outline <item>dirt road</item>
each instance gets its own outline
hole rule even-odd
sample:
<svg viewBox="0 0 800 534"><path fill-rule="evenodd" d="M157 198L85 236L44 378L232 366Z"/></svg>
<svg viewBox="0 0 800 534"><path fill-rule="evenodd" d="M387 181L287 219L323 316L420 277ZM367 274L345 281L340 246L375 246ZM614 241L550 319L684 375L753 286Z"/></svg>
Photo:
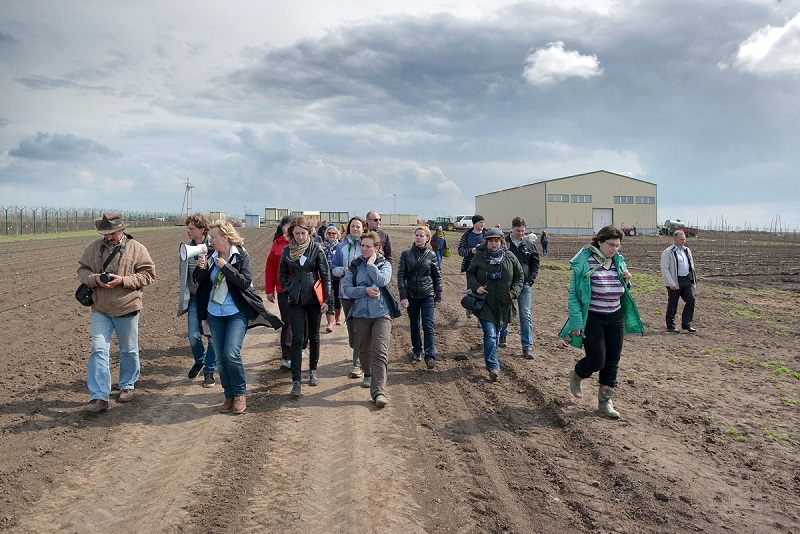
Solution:
<svg viewBox="0 0 800 534"><path fill-rule="evenodd" d="M5 354L1 361L0 527L15 532L541 532L800 532L800 471L797 456L800 389L800 300L797 291L708 281L698 286L698 335L670 336L663 332L664 296L654 273L634 272L638 304L649 332L643 337L626 337L617 405L624 417L616 422L598 417L589 379L584 400L569 397L565 376L580 352L562 346L554 334L565 320L566 262L547 258L533 292L535 361L521 359L518 331L512 324L509 347L501 350L501 381L489 383L482 362L480 330L457 304L464 283L455 258L445 262L445 301L436 312L437 367L432 372L408 360L408 319L395 320L392 339L387 409L376 409L358 380L346 378L350 351L343 326L323 336L319 387L304 385L301 399L289 399L290 377L278 370L277 333L262 328L249 331L243 352L248 378L248 412L238 417L218 413L222 389L204 389L184 376L191 363L185 336L185 318L174 318L177 299L177 246L184 237L180 228L136 234L156 260L158 281L147 290L140 326L142 373L132 404L112 403L108 412L94 417L79 411L86 400L85 369L89 340L89 314L73 300L75 261L89 237L0 245L4 257L25 255L28 260L0 268L0 279L6 282L0 313ZM246 244L257 265L264 265L269 230L245 230ZM411 229L392 231L395 249L410 241ZM468 361L453 360L466 352Z"/></svg>

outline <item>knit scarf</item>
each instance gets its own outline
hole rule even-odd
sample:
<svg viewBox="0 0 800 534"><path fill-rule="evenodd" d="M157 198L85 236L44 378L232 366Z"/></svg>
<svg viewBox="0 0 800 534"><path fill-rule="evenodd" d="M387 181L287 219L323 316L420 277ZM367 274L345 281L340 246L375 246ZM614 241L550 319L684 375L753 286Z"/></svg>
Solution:
<svg viewBox="0 0 800 534"><path fill-rule="evenodd" d="M444 238L444 234L443 230L442 232L437 231L436 233L436 237L440 239L443 238Z"/></svg>
<svg viewBox="0 0 800 534"><path fill-rule="evenodd" d="M495 265L503 263L504 259L505 259L506 245L502 244L500 248L496 251L493 251L489 248L486 249L487 253L488 263L491 265Z"/></svg>
<svg viewBox="0 0 800 534"><path fill-rule="evenodd" d="M304 254L312 242L310 237L302 244L298 244L293 237L288 246L290 247L289 256L291 261L298 261L300 257Z"/></svg>

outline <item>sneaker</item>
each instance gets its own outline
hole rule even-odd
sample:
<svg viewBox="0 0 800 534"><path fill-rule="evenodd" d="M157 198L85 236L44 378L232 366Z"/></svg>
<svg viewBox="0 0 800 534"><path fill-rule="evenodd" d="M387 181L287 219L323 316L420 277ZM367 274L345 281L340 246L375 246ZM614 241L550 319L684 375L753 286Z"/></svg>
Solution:
<svg viewBox="0 0 800 534"><path fill-rule="evenodd" d="M500 336L499 342L498 345L500 348L504 348L507 347L507 336Z"/></svg>
<svg viewBox="0 0 800 534"><path fill-rule="evenodd" d="M364 375L362 368L358 365L354 365L349 375L350 378L359 379L357 378L362 378Z"/></svg>
<svg viewBox="0 0 800 534"><path fill-rule="evenodd" d="M118 402L122 403L126 403L132 401L134 396L134 389L125 389L120 392L118 399Z"/></svg>
<svg viewBox="0 0 800 534"><path fill-rule="evenodd" d="M291 360L289 359L284 359L279 368L284 371L290 371L291 369Z"/></svg>
<svg viewBox="0 0 800 534"><path fill-rule="evenodd" d="M108 410L109 405L108 401L100 399L91 399L89 403L82 408L84 412L93 413L97 413Z"/></svg>
<svg viewBox="0 0 800 534"><path fill-rule="evenodd" d="M220 409L220 413L228 413L232 412L233 408L234 399L232 398L225 398L225 399L224 403Z"/></svg>
<svg viewBox="0 0 800 534"><path fill-rule="evenodd" d="M436 360L434 359L429 359L426 361L426 365L428 369L432 369L435 368L436 364Z"/></svg>
<svg viewBox="0 0 800 534"><path fill-rule="evenodd" d="M315 386L319 385L319 379L318 375L317 370L314 369L309 371L309 385L311 386Z"/></svg>
<svg viewBox="0 0 800 534"><path fill-rule="evenodd" d="M524 349L526 350L523 350L523 357L526 359L530 360L534 360L534 356L532 350L528 349Z"/></svg>
<svg viewBox="0 0 800 534"><path fill-rule="evenodd" d="M421 353L419 354L414 354L413 357L413 361L416 362L421 362L423 359L423 357Z"/></svg>
<svg viewBox="0 0 800 534"><path fill-rule="evenodd" d="M389 401L385 395L381 394L380 394L375 397L374 401L376 406L380 408L382 408L388 405Z"/></svg>
<svg viewBox="0 0 800 534"><path fill-rule="evenodd" d="M193 379L197 377L199 373L203 368L204 366L203 364L195 363L192 367L188 373L188 377L189 379Z"/></svg>
<svg viewBox="0 0 800 534"><path fill-rule="evenodd" d="M208 373L204 373L204 378L203 387L210 388L216 385L216 384L213 371Z"/></svg>
<svg viewBox="0 0 800 534"><path fill-rule="evenodd" d="M366 388L370 388L371 386L371 375L365 375L362 380L361 387Z"/></svg>
<svg viewBox="0 0 800 534"><path fill-rule="evenodd" d="M292 388L290 392L290 396L296 398L301 396L301 382L299 381L294 381L293 384Z"/></svg>
<svg viewBox="0 0 800 534"><path fill-rule="evenodd" d="M494 382L498 380L499 376L499 371L494 369L493 369L489 371L489 376L490 380Z"/></svg>
<svg viewBox="0 0 800 534"><path fill-rule="evenodd" d="M246 399L244 395L233 397L232 412L235 415L240 415L246 411Z"/></svg>

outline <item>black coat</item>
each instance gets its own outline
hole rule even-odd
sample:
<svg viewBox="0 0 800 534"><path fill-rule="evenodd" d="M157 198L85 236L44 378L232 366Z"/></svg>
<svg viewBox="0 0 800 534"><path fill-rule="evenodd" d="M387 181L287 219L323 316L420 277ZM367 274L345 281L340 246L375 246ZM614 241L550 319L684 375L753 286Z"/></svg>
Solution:
<svg viewBox="0 0 800 534"><path fill-rule="evenodd" d="M332 293L331 278L331 272L326 255L319 244L311 242L303 255L306 259L301 266L300 259L293 262L290 258L291 245L285 247L283 251L279 266L279 279L284 292L288 297L289 304L306 305L319 303L314 291L314 286L317 280L321 279L326 302L331 310L334 306L334 297Z"/></svg>
<svg viewBox="0 0 800 534"><path fill-rule="evenodd" d="M520 263L523 269L523 278L524 282L533 285L538 274L540 262L539 255L535 245L531 244L527 239L523 239L518 247L513 243L510 235L506 237L506 244L507 250L512 252L516 257Z"/></svg>
<svg viewBox="0 0 800 534"><path fill-rule="evenodd" d="M439 269L436 254L427 248L422 248L412 245L412 247L402 252L397 273L397 280L400 299L414 298L421 299L433 297L436 302L441 302L442 288L441 275Z"/></svg>
<svg viewBox="0 0 800 534"><path fill-rule="evenodd" d="M276 316L266 310L261 299L256 293L252 285L252 273L250 256L243 247L237 246L239 252L233 253L221 270L226 280L229 293L238 310L247 317L250 323L247 327L268 325L276 329L280 329L284 323ZM214 266L214 262L208 261L205 268L196 267L195 275L200 284L197 291L197 313L199 321L206 320L208 315L207 309L213 285L210 273Z"/></svg>

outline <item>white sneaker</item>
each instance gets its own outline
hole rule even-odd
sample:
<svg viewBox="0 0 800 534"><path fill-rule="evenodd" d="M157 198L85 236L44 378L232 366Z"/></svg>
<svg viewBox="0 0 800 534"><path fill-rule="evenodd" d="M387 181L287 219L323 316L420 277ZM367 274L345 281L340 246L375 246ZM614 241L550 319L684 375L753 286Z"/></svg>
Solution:
<svg viewBox="0 0 800 534"><path fill-rule="evenodd" d="M279 369L286 371L291 370L291 360L289 359L285 359L280 365Z"/></svg>

